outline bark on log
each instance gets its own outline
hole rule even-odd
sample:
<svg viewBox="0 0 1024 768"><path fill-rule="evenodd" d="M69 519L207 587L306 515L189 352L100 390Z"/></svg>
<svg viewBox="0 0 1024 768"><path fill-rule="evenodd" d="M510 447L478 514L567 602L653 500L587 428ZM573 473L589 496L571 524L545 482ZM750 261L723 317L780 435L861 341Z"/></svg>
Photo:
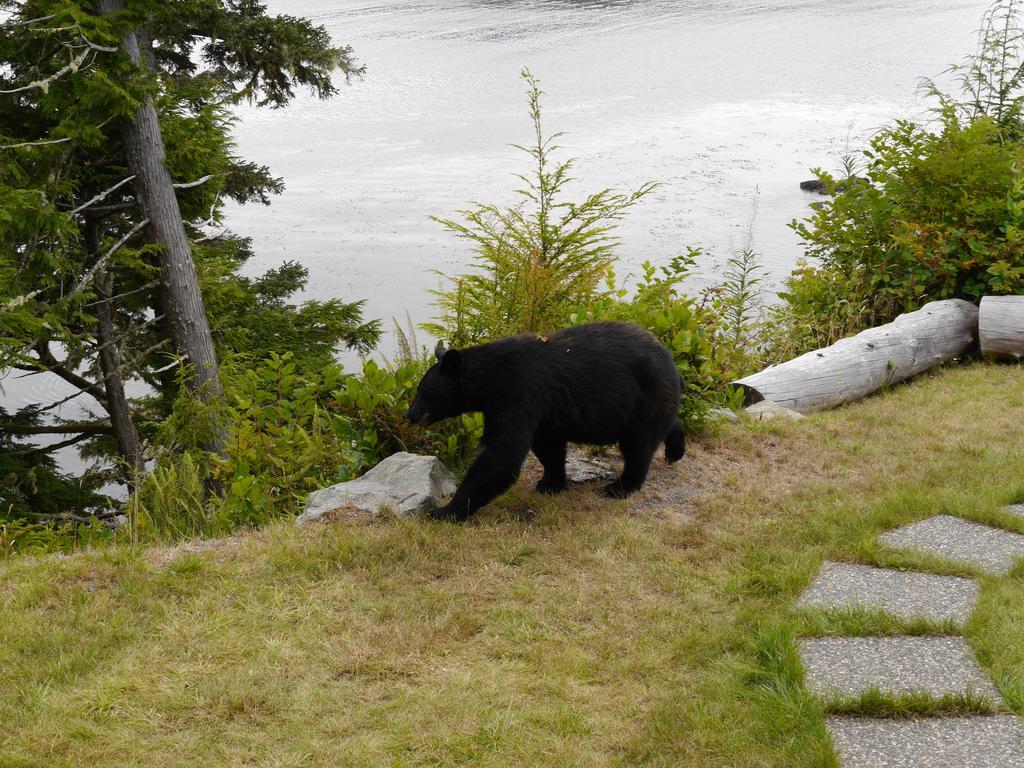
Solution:
<svg viewBox="0 0 1024 768"><path fill-rule="evenodd" d="M882 387L905 379L970 350L977 343L978 309L970 302L954 299L927 303L922 309L902 315L889 324L868 330L823 349L815 351L734 382L745 390L747 406L765 399L801 413L811 413L864 397Z"/></svg>
<svg viewBox="0 0 1024 768"><path fill-rule="evenodd" d="M981 352L985 357L1020 359L1024 356L1024 295L1016 296L986 296L981 300L979 318L979 336Z"/></svg>

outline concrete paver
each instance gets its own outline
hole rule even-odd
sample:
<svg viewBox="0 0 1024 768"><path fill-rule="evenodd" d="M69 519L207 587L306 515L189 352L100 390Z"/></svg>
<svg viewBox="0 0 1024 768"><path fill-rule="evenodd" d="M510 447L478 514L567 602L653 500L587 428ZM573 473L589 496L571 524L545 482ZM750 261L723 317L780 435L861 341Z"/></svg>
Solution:
<svg viewBox="0 0 1024 768"><path fill-rule="evenodd" d="M962 623L967 619L977 601L980 590L979 585L971 579L893 570L846 563L826 562L818 576L799 599L799 605L828 609L852 609L858 607L881 610L891 615L906 619L923 618L938 622L951 621Z"/></svg>
<svg viewBox="0 0 1024 768"><path fill-rule="evenodd" d="M826 723L843 768L1010 768L1024 765L1024 727L1015 716L973 716L963 717L926 718L918 720L891 720L856 717L829 717Z"/></svg>
<svg viewBox="0 0 1024 768"><path fill-rule="evenodd" d="M889 532L879 537L882 542L897 549L914 549L975 566L994 574L1003 574L1009 571L1018 559L1024 558L1024 535L1018 534L968 521L953 516L939 515Z"/></svg>
<svg viewBox="0 0 1024 768"><path fill-rule="evenodd" d="M977 663L963 638L944 636L902 637L844 637L804 638L799 641L799 652L805 671L805 680L812 693L825 697L857 697L872 688L895 695L926 693L935 696L964 694L968 692L988 698L994 705L1002 701L991 681Z"/></svg>

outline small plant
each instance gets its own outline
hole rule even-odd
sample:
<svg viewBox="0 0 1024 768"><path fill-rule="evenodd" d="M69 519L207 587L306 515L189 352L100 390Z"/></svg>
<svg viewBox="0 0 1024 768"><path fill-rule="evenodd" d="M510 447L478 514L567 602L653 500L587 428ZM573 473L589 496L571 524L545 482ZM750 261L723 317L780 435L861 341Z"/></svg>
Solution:
<svg viewBox="0 0 1024 768"><path fill-rule="evenodd" d="M147 475L127 505L130 535L132 542L161 540L172 541L215 533L213 526L217 499L208 499L206 487L208 472L202 460L194 458L190 452L172 459L166 460Z"/></svg>
<svg viewBox="0 0 1024 768"><path fill-rule="evenodd" d="M323 486L349 477L359 460L352 448L349 423L330 408L331 393L343 385L344 378L339 366L327 366L316 373L300 373L290 353L282 355L273 354L258 365L231 377L227 422L231 425L227 447L228 459L215 465L214 476L225 486L224 509L218 514L235 525L257 525L282 514L296 513L309 492Z"/></svg>
<svg viewBox="0 0 1024 768"><path fill-rule="evenodd" d="M530 146L512 145L532 158L533 170L516 176L524 185L516 191L522 202L509 209L483 203L461 213L464 221L434 218L450 232L473 243L477 270L450 280L450 286L434 292L441 315L423 326L425 330L459 347L522 332L550 330L568 325L574 308L601 298L601 286L614 258L616 222L657 185L648 183L631 193L616 193L605 188L576 203L563 200L564 187L570 182L574 160L555 161L557 134L545 137L542 129L539 82L525 69L521 74L528 86L528 100L535 140Z"/></svg>
<svg viewBox="0 0 1024 768"><path fill-rule="evenodd" d="M943 92L931 78L922 79L922 90L938 99L940 114L950 112L967 124L984 117L990 118L1006 141L1020 141L1024 136L1024 29L1021 24L1022 0L997 0L984 15L978 34L978 43L975 53L948 68L945 74L953 75L960 88L959 95Z"/></svg>

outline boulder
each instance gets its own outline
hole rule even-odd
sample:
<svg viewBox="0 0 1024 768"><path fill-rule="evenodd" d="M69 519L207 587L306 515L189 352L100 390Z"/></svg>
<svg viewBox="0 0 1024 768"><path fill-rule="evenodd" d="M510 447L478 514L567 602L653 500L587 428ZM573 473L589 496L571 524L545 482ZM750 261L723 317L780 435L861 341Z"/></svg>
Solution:
<svg viewBox="0 0 1024 768"><path fill-rule="evenodd" d="M777 419L794 420L805 419L805 415L796 411L786 408L773 401L767 400L763 400L744 409L745 413L756 421L769 421Z"/></svg>
<svg viewBox="0 0 1024 768"><path fill-rule="evenodd" d="M737 414L729 408L721 407L714 407L708 410L708 418L712 420L734 422L738 422L739 418Z"/></svg>
<svg viewBox="0 0 1024 768"><path fill-rule="evenodd" d="M570 455L567 459L566 466L566 478L573 483L581 483L596 480L611 480L617 477L616 472L606 463L598 459L584 456L574 456Z"/></svg>
<svg viewBox="0 0 1024 768"><path fill-rule="evenodd" d="M452 475L437 457L400 452L385 459L359 478L310 493L304 512L297 519L298 525L317 520L329 512L342 508L349 508L374 513L386 507L399 517L421 514L444 505L457 489Z"/></svg>

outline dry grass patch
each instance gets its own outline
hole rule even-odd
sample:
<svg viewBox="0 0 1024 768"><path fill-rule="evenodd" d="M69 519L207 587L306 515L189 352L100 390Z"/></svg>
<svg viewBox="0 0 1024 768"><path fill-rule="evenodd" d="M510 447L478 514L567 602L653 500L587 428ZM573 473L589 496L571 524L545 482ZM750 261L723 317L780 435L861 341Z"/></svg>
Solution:
<svg viewBox="0 0 1024 768"><path fill-rule="evenodd" d="M658 460L644 493L626 502L607 501L584 486L557 498L534 495L531 466L515 489L464 527L418 520L343 520L300 529L287 522L233 538L228 545L149 552L118 549L58 557L23 557L0 564L0 766L628 766L835 766L822 723L824 709L803 691L793 638L809 624L791 606L824 558L911 563L870 543L878 532L941 510L985 520L1024 489L1024 402L1020 368L980 366L951 370L857 405L797 423L727 425L691 444L686 460L668 467ZM971 623L970 636L1006 694L1021 678L1024 654L1018 640L1008 661L988 637L1020 630L1024 605L993 581L984 594L999 606ZM884 633L884 619L861 622ZM1006 697L1019 712L1022 697Z"/></svg>

